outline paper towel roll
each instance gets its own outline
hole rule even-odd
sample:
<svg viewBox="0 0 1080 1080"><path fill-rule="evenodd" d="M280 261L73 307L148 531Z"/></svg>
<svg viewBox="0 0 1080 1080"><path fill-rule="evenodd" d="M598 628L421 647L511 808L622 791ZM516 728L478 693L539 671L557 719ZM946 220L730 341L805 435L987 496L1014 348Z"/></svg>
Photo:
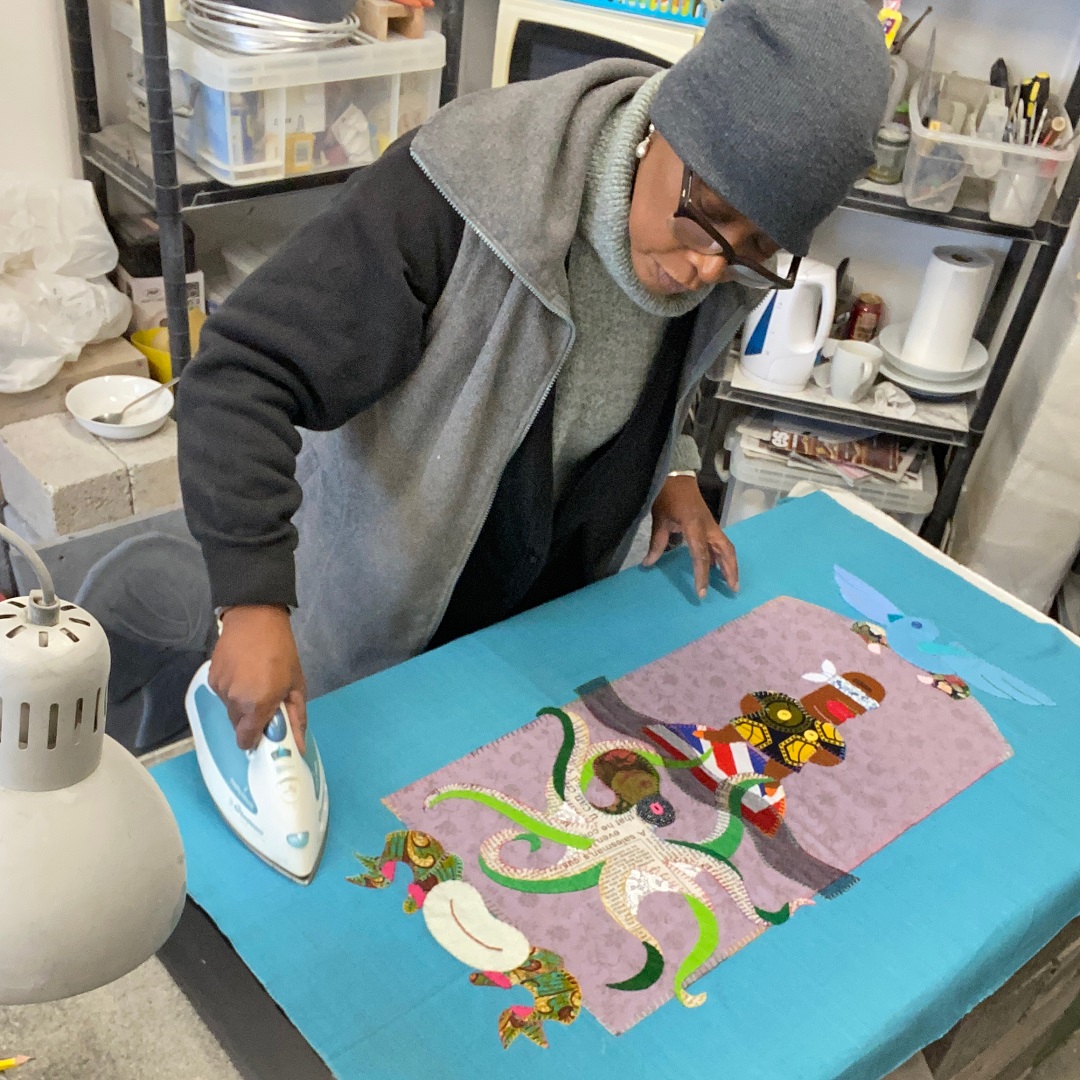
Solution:
<svg viewBox="0 0 1080 1080"><path fill-rule="evenodd" d="M934 249L923 282L920 295L903 346L901 359L904 364L935 371L954 372L963 368L973 334L993 272L993 261L983 253L966 248L942 246Z"/></svg>

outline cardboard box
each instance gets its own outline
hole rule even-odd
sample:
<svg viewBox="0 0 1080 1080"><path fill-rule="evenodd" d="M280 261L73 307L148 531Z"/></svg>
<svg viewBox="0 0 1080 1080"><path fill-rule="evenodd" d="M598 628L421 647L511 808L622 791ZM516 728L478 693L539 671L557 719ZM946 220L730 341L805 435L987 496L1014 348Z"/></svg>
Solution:
<svg viewBox="0 0 1080 1080"><path fill-rule="evenodd" d="M164 290L164 279L160 277L132 277L122 266L117 271L118 287L132 299L133 312L130 330L154 329L166 325L167 317ZM197 270L186 276L188 309L206 312L206 298L205 279L203 271Z"/></svg>

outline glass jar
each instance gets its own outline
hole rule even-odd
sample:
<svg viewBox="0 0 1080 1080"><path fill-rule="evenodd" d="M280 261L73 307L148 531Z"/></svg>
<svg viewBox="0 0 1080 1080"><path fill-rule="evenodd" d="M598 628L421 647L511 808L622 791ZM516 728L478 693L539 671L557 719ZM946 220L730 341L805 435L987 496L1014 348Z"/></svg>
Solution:
<svg viewBox="0 0 1080 1080"><path fill-rule="evenodd" d="M885 185L900 184L911 139L911 132L900 123L890 122L879 129L875 142L875 162L866 177L873 182Z"/></svg>

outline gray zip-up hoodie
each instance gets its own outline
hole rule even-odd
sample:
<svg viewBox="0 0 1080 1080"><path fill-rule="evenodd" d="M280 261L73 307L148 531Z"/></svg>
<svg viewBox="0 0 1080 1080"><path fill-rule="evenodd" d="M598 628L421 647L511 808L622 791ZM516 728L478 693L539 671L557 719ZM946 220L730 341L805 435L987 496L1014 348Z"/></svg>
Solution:
<svg viewBox="0 0 1080 1080"><path fill-rule="evenodd" d="M588 166L601 128L617 106L628 100L656 69L636 62L611 59L537 83L522 83L460 99L443 109L414 136L411 156L465 223L460 248L439 299L425 322L419 364L336 430L305 432L295 478L303 487L296 566L298 606L293 623L312 697L421 652L433 635L484 522L504 470L550 393L574 338L565 262L578 225ZM726 349L746 312L747 294L737 286L717 287L701 307L679 384L679 406L646 503L623 545L624 550L662 483L693 390L711 363ZM202 527L204 550L224 538ZM617 568L624 552L614 552L607 573ZM229 565L243 572L239 554Z"/></svg>

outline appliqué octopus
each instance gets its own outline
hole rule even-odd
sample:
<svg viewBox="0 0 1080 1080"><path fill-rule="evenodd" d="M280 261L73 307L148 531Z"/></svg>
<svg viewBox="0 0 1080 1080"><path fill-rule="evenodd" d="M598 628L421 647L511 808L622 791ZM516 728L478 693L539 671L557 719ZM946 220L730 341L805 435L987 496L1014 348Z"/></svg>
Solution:
<svg viewBox="0 0 1080 1080"><path fill-rule="evenodd" d="M698 942L678 966L673 988L676 998L687 1007L701 1006L707 995L687 993L685 982L716 953L720 934L713 901L697 880L704 874L720 885L755 929L723 955L728 955L770 926L785 922L795 908L813 901L797 900L772 913L755 906L731 857L744 835L740 809L745 792L769 779L753 773L731 777L726 808L717 806L715 828L699 841L665 840L656 831L676 820L674 809L660 791L660 775L664 768L689 768L700 762L668 762L644 744L629 738L593 743L586 722L571 710L545 709L539 715L557 718L563 729L562 743L546 786L546 808L540 811L494 789L478 785L445 786L436 790L425 800L428 808L450 799L471 800L488 806L519 826L494 833L481 844L479 867L488 877L507 888L532 893L563 893L595 888L611 917L645 946L646 962L638 973L609 987L620 990L642 990L655 984L662 975L665 963L658 940L637 917L642 899L655 892L682 894L698 923ZM565 852L554 865L542 868L517 868L502 858L503 847L513 841L527 840L535 852L543 839L565 846ZM596 806L585 794L594 777L615 792L616 800L608 806Z"/></svg>

